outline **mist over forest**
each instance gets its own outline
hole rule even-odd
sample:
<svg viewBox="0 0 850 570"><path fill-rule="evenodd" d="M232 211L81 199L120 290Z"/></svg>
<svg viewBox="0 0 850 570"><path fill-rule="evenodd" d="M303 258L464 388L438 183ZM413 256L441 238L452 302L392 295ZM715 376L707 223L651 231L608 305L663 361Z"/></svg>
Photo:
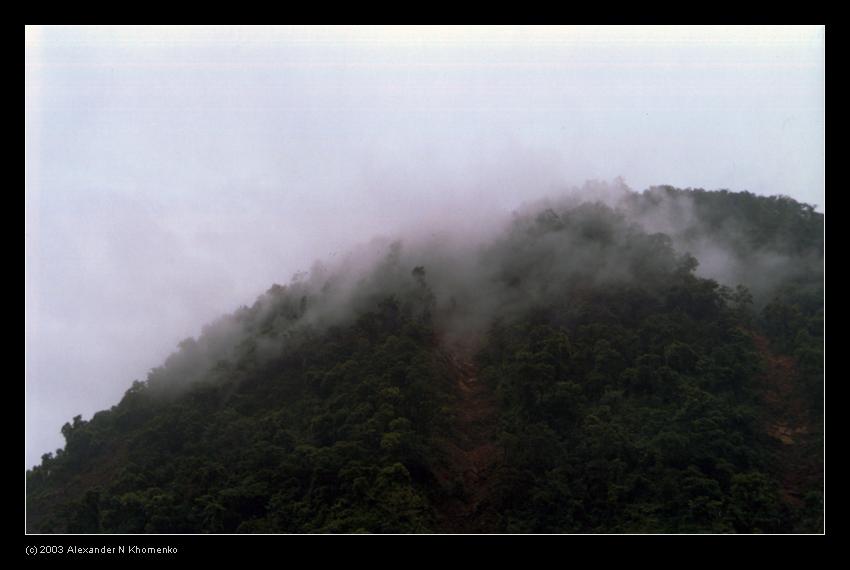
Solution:
<svg viewBox="0 0 850 570"><path fill-rule="evenodd" d="M821 526L822 493L823 215L789 197L657 187L636 193L618 181L589 183L573 191L525 205L506 220L477 235L446 230L368 242L333 260L320 260L285 284L274 284L253 303L210 323L129 390L119 404L87 421L78 416L61 428L67 444L28 472L29 529L43 532L816 532Z"/></svg>
<svg viewBox="0 0 850 570"><path fill-rule="evenodd" d="M168 361L174 368L174 375L184 379L200 375L257 331L240 326L244 313L266 324L260 339L251 339L259 355L271 356L286 348L287 340L320 334L329 327L347 325L389 294L416 300L417 312L430 311L439 334L450 341L481 337L496 320L515 320L537 307L548 307L577 290L609 285L651 287L680 264L692 264L696 274L731 290L743 285L759 310L788 288L819 281L823 273L823 221L813 207L782 196L769 199L774 208L763 214L763 201L749 193L728 194L654 187L638 194L618 180L613 183L591 182L558 196L523 205L510 218L477 233L445 226L435 232L419 231L408 237L376 238L332 260L316 260L309 271L297 272L288 284L275 284L253 304L204 327L201 347L193 337L182 342L182 350ZM762 223L749 217L755 213L770 220Z"/></svg>
<svg viewBox="0 0 850 570"><path fill-rule="evenodd" d="M26 528L29 533L262 533L823 533L825 28L821 26L25 26L25 457Z"/></svg>

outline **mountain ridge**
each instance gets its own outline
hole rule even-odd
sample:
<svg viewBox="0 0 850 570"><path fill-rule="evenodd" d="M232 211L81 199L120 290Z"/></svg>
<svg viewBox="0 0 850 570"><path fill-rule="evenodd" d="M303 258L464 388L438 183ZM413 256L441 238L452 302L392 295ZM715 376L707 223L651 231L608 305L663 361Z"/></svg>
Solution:
<svg viewBox="0 0 850 570"><path fill-rule="evenodd" d="M67 445L27 472L27 532L518 532L817 532L822 530L822 472L797 483L793 498L759 418L772 413L759 379L777 372L764 354L794 362L795 403L813 417L807 429L817 437L822 431L823 215L789 198L656 187L640 194L617 190L607 204L569 196L527 207L503 231L474 247L394 242L377 262L316 269L285 286L274 285L253 304L206 327L199 339L189 339L143 382L135 382L119 404L84 421L79 415L61 429ZM822 452L808 445L801 463L822 465ZM727 279L723 284L699 273L700 258L711 260L707 271ZM474 348L457 349L456 342L472 339ZM741 326L758 331L756 338L740 333Z"/></svg>

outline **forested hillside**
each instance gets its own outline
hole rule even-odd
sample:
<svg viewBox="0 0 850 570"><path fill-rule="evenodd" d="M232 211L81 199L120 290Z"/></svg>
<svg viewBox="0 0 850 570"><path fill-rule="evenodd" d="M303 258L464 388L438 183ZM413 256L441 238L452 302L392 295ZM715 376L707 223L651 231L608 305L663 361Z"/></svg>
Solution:
<svg viewBox="0 0 850 570"><path fill-rule="evenodd" d="M113 533L379 533L822 532L823 508L823 215L789 198L659 187L641 193L615 192L598 201L572 195L524 207L500 232L472 244L444 238L390 243L332 266L317 265L285 286L274 285L253 304L208 325L197 339L186 339L164 364L133 385L118 404L85 420L78 416L61 428L67 444L26 473L28 532Z"/></svg>

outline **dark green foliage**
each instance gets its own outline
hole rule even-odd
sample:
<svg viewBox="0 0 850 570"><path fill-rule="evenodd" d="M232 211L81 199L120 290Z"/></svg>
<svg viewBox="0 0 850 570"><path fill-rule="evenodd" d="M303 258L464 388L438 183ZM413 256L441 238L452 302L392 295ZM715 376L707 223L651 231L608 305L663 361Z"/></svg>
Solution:
<svg viewBox="0 0 850 570"><path fill-rule="evenodd" d="M500 498L499 510L503 513L501 531L548 532L788 532L799 528L801 513L792 513L780 499L777 466L771 464L758 418L759 401L753 383L759 362L750 338L724 328L724 310L688 320L688 335L674 327L658 329L656 322L682 318L655 310L647 320L618 315L615 327L581 326L569 321L546 324L528 323L492 329L498 351L486 350L481 355L481 366L503 400L502 440L510 467L502 484L512 490ZM573 350L554 358L548 346L568 342ZM515 496L514 478L522 474L522 497ZM629 330L654 331L650 334L631 336Z"/></svg>
<svg viewBox="0 0 850 570"><path fill-rule="evenodd" d="M503 459L487 499L497 513L492 532L820 532L824 497L816 480L805 488L797 505L782 499L783 474L774 443L765 435L764 360L754 335L768 339L771 352L793 361L793 382L802 387L813 434L820 430L823 381L823 270L794 271L758 291L770 296L756 301L747 286L699 278L697 258L676 249L668 235L647 233L620 212L595 203L561 211L551 209L516 219L509 232L486 247L476 261L496 302L476 304L492 312L473 315L487 331L477 358L479 376L498 396L500 427L494 437ZM134 382L119 404L85 422L79 415L61 428L67 444L27 473L27 521L30 532L113 533L336 533L439 532L437 506L446 497L463 498L463 485L438 483L434 467L447 458L438 443L452 433L450 409L452 371L439 355L440 334L452 326L452 310L465 315L455 298L438 300L431 270L419 265L402 266L397 244L367 285L359 284L347 317L320 325L312 310L335 284L329 279L319 293L299 284L272 287L258 302L208 326L197 340L190 339L144 382ZM822 260L822 216L790 199L662 188L631 197L631 211L647 213L664 199L690 199L703 232L729 233L725 240L745 258L770 248L810 269ZM816 437L805 461L821 462Z"/></svg>
<svg viewBox="0 0 850 570"><path fill-rule="evenodd" d="M688 332L661 323L682 321L678 305L661 300L660 304L647 294L643 302L649 306L641 318L613 311L614 322L606 326L581 325L579 319L496 327L491 332L499 351L484 350L479 358L487 379L495 385L504 405L502 436L512 473L524 473L526 500L504 497L502 531L521 527L536 532L780 532L790 530L790 521L781 517L775 481L760 471L769 468L763 455L755 412L758 402L751 385L757 359L750 339L724 327L724 311L717 302L713 313L698 312L700 318L687 318ZM669 294L680 295L685 284L676 284ZM551 351L552 346L571 346L570 351ZM607 304L603 294L597 302Z"/></svg>
<svg viewBox="0 0 850 570"><path fill-rule="evenodd" d="M284 358L261 361L247 355L233 364L240 381L220 382L213 377L194 386L178 400L164 399L140 383L134 384L119 405L85 423L78 417L62 429L68 443L62 458L48 458L28 476L29 515L41 521L35 530L81 532L415 532L431 529L431 509L423 491L429 483L429 437L440 421L433 417L443 398L432 353L433 338L427 325L405 316L390 297L350 327L329 331L322 342L306 343ZM38 516L53 507L58 488L82 488L89 484L88 461L93 472L110 469L113 461L125 467L102 483L100 493L89 492L67 504L69 520ZM109 452L98 456L96 450L109 447Z"/></svg>
<svg viewBox="0 0 850 570"><path fill-rule="evenodd" d="M501 440L507 459L495 500L502 517L498 532L811 532L822 515L819 482L812 483L803 508L797 510L780 498L782 472L764 435L763 399L757 379L762 372L762 358L744 327L758 326L778 352L795 356L797 380L809 389L808 411L816 421L820 415L823 379L821 270L801 279L773 283L774 296L755 323L751 293L740 284L733 290L695 276L696 260L686 255L661 280L645 279L632 286L609 283L577 296L566 289L563 303L513 325L498 324L491 329L488 346L478 355L483 374L500 396L503 410ZM822 219L791 200L691 193L697 204L711 203L698 211L717 227L730 227L710 213L744 205L744 214L770 220L766 227L744 224L738 211L732 215L748 231L741 241L749 250L768 245L790 254L822 249ZM537 219L537 236L563 231L551 210ZM673 256L662 246L645 258L649 266L672 268ZM604 240L611 232L594 231L594 238ZM808 462L823 462L815 448ZM552 345L570 348L552 351Z"/></svg>

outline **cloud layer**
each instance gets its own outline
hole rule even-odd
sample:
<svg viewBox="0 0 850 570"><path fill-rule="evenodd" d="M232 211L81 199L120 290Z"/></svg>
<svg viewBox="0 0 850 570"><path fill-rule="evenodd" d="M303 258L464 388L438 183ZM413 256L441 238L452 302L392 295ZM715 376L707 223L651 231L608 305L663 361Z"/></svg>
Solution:
<svg viewBox="0 0 850 570"><path fill-rule="evenodd" d="M468 244L521 204L595 178L623 176L634 189L663 183L788 195L823 207L823 28L718 30L555 28L296 29L68 28L47 27L26 31L26 298L27 466L61 444L58 426L80 412L86 416L115 402L132 381L163 361L180 339L198 334L201 326L320 259L331 261L372 237L466 235Z"/></svg>

